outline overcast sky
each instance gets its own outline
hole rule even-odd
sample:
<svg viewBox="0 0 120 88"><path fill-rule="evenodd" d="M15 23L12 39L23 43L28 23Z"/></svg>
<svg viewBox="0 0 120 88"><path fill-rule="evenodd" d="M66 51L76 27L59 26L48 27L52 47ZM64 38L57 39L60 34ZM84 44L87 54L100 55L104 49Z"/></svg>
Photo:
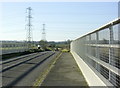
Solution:
<svg viewBox="0 0 120 88"><path fill-rule="evenodd" d="M46 28L46 39L49 41L60 41L69 40L67 39L73 40L87 33L88 32L92 31L101 26L117 18L118 16L118 2L6 2L2 3L2 27L0 30L0 40L26 40L26 35L27 29L25 29L25 25L27 24L26 15L27 17L26 8L30 7L33 9L32 12L32 22L33 28L32 26L33 36L33 40L37 41L41 40L42 34L42 24L45 23L46 25L45 30Z"/></svg>

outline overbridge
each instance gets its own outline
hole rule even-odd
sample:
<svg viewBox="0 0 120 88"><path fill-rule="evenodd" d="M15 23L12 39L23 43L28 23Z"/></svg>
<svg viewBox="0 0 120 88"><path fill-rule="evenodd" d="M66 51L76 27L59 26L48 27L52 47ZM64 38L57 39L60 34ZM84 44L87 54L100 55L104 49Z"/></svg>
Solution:
<svg viewBox="0 0 120 88"><path fill-rule="evenodd" d="M20 56L4 60L1 60L0 67L1 65L0 74L1 82L1 86L53 86L79 86L89 87L98 86L109 86L120 87L120 20L119 18L115 20L108 23L97 29L78 38L72 41L70 45L70 52L60 51L50 51L38 52ZM28 50L27 45L27 43L23 42L15 42L9 43L3 42L1 49L1 55L9 53L18 52L22 52ZM36 49L34 44L32 48Z"/></svg>

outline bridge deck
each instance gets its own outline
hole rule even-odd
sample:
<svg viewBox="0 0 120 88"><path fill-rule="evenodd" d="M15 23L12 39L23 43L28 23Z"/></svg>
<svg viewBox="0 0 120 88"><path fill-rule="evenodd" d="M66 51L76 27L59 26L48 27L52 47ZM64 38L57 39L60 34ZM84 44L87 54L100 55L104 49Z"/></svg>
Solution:
<svg viewBox="0 0 120 88"><path fill-rule="evenodd" d="M74 59L70 53L62 53L62 54L56 62L55 65L51 70L45 79L42 84L42 86L86 86L86 87L88 86L83 76L76 63Z"/></svg>

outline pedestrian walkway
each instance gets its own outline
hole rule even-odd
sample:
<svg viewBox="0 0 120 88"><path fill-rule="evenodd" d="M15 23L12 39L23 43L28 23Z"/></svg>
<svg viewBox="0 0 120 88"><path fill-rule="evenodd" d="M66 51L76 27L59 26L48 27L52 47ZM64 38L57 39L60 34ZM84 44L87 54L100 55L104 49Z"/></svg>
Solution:
<svg viewBox="0 0 120 88"><path fill-rule="evenodd" d="M51 70L41 85L42 86L84 86L88 87L87 83L86 83L85 79L82 74L77 65L72 55L70 54L72 53L65 53L67 52L63 53L62 54L56 62L55 65Z"/></svg>

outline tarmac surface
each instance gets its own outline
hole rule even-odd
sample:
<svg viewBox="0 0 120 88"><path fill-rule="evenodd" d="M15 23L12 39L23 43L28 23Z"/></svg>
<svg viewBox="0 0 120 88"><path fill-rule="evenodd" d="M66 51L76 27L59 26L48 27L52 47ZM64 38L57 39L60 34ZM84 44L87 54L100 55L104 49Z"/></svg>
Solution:
<svg viewBox="0 0 120 88"><path fill-rule="evenodd" d="M49 51L47 52L40 52L35 54L31 54L27 57L18 57L21 59L16 58L8 60L3 62L2 67L2 75L0 77L2 77L2 85L3 87L16 86L33 86L35 81L36 81L37 78L41 75L44 70L45 69L49 67L49 65L54 59L59 52L55 52Z"/></svg>
<svg viewBox="0 0 120 88"><path fill-rule="evenodd" d="M87 83L83 75L77 65L77 64L74 59L72 55L71 54L71 53L64 52L59 58L54 65L54 66L46 77L44 81L42 82L41 86L84 86L88 87Z"/></svg>

